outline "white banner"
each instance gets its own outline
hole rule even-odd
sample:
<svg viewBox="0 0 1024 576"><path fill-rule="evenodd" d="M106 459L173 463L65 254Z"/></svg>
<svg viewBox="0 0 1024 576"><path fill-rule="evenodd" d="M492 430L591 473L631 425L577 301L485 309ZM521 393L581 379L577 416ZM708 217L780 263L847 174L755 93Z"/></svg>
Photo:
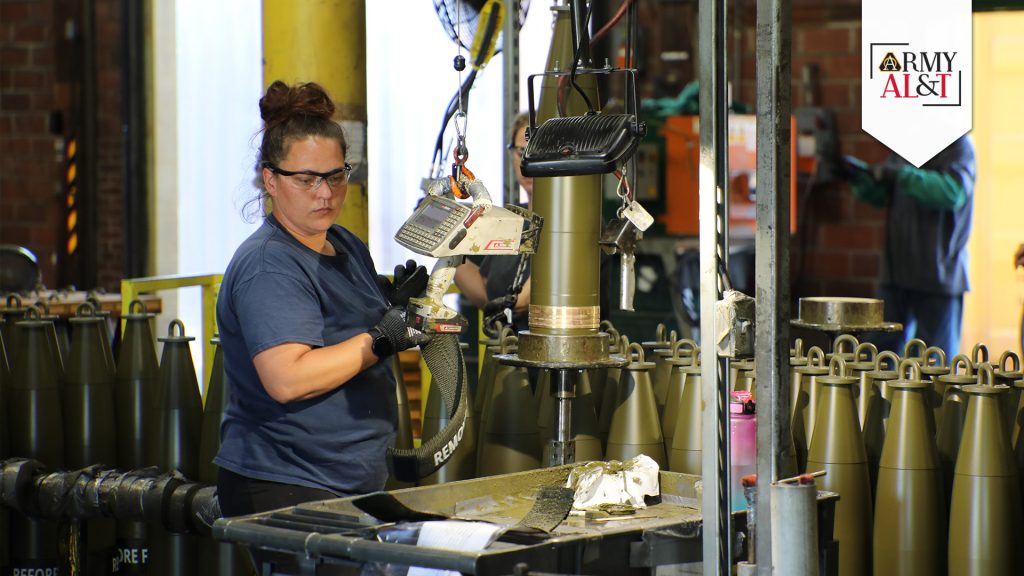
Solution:
<svg viewBox="0 0 1024 576"><path fill-rule="evenodd" d="M972 62L972 4L970 0L862 0L862 129L913 164L919 167L972 128Z"/></svg>

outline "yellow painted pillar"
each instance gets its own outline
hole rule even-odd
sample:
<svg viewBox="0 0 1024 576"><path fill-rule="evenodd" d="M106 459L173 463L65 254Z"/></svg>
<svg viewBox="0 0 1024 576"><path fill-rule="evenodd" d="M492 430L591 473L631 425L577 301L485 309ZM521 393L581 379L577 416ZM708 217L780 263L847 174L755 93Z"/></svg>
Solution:
<svg viewBox="0 0 1024 576"><path fill-rule="evenodd" d="M366 176L366 53L365 0L263 0L263 37L264 87L279 79L289 84L297 82L316 82L324 87L334 100L337 107L335 118L345 129L348 146L346 161L355 167L349 186L344 208L337 221L365 241L369 239Z"/></svg>

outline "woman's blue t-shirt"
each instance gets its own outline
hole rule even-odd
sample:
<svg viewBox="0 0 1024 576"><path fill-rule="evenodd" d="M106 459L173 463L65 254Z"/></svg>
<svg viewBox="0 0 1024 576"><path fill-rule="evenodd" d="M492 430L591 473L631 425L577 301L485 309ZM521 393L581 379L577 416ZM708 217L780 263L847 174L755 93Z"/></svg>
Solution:
<svg viewBox="0 0 1024 576"><path fill-rule="evenodd" d="M252 363L254 355L282 343L299 343L319 347L340 343L375 326L387 308L387 301L377 285L375 269L365 244L350 232L336 224L327 233L337 255L325 257L301 244L271 217L238 248L225 272L217 302L217 319L230 397L220 427L221 445L215 464L247 477L329 490L341 496L381 490L387 477L385 451L393 442L396 425L396 411L392 372L388 363L377 363L333 391L311 399L283 404L268 396Z"/></svg>

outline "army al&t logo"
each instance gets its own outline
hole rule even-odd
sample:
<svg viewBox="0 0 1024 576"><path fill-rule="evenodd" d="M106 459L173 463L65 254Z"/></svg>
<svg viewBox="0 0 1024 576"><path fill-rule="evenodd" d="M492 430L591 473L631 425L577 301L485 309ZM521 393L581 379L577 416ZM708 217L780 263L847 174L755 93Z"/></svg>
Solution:
<svg viewBox="0 0 1024 576"><path fill-rule="evenodd" d="M876 55L876 48L885 48L884 57L872 59L880 61L876 70L870 71L869 76L876 86L880 81L884 84L877 98L918 99L921 106L961 106L961 100L963 73L957 61L958 53L945 51L927 52L917 52L909 50L893 51L894 46L907 47L906 43L891 44L880 43L871 45L871 54Z"/></svg>
<svg viewBox="0 0 1024 576"><path fill-rule="evenodd" d="M960 0L862 0L862 128L918 167L972 128L972 26L971 3Z"/></svg>

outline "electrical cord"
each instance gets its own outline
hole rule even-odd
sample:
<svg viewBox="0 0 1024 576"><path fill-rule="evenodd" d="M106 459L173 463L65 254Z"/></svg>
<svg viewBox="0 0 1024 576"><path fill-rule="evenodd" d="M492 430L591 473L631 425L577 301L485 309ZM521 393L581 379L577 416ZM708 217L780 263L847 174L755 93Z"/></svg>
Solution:
<svg viewBox="0 0 1024 576"><path fill-rule="evenodd" d="M595 108L589 97L576 81L576 75L580 59L584 46L584 41L583 37L584 31L579 29L575 16L571 22L571 27L572 41L574 48L573 62L570 72L570 82L574 89L580 94L587 106L589 114L596 114ZM592 15L593 4L587 2L587 9L582 24L583 28L586 29ZM590 43L588 39L586 43L588 50Z"/></svg>
<svg viewBox="0 0 1024 576"><path fill-rule="evenodd" d="M594 34L591 38L590 43L592 47L606 35L610 32L610 31L621 19L632 6L634 4L634 0L624 0L611 19Z"/></svg>

